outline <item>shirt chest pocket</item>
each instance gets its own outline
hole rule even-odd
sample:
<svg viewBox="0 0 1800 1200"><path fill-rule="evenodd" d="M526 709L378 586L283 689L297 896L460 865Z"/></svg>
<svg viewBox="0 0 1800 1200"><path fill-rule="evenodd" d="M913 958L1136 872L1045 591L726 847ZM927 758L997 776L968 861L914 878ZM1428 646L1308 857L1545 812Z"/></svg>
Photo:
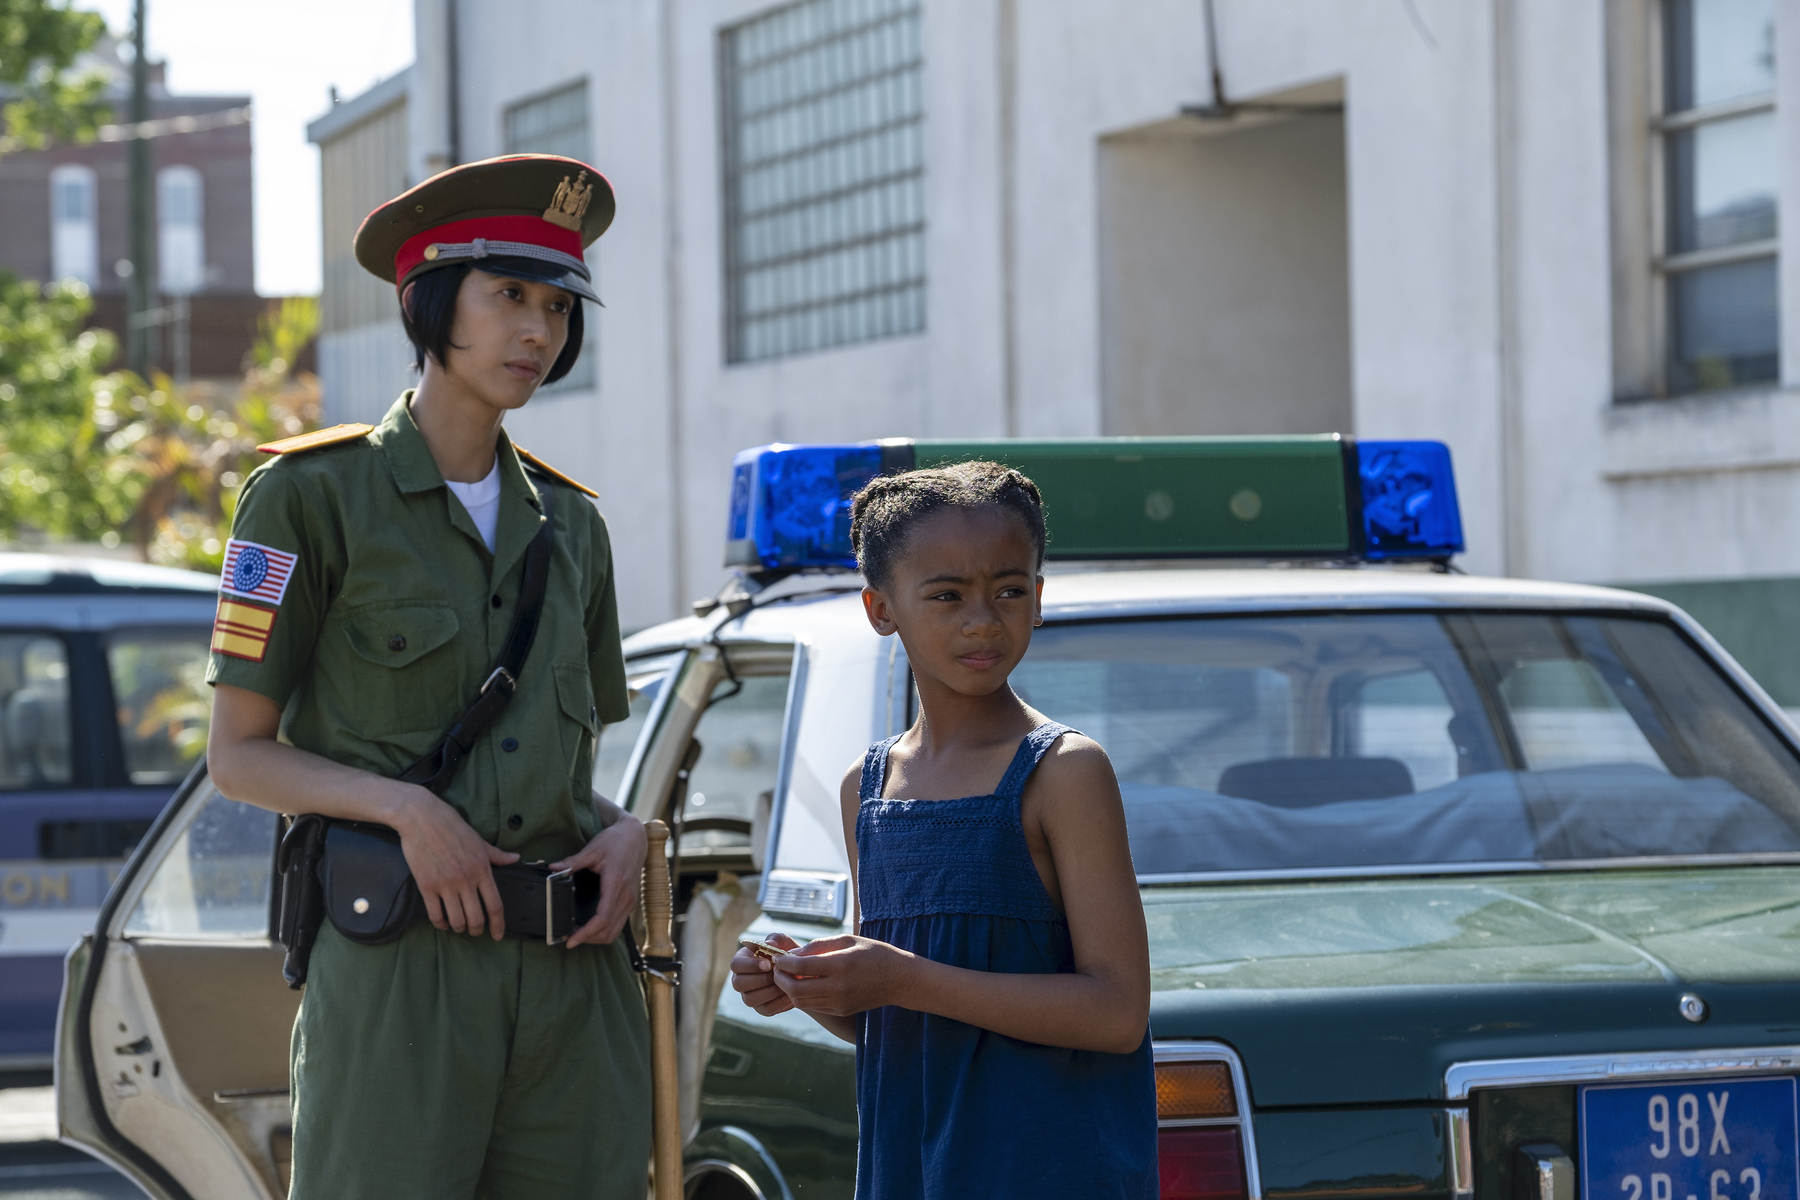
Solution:
<svg viewBox="0 0 1800 1200"><path fill-rule="evenodd" d="M594 739L597 731L590 678L585 664L556 663L553 667L560 710L560 740L565 763L571 780L581 780L591 776Z"/></svg>
<svg viewBox="0 0 1800 1200"><path fill-rule="evenodd" d="M357 712L365 714L372 727L386 733L443 727L471 698L459 694L459 660L451 644L459 632L459 622L454 611L442 605L370 605L344 614L343 632L361 668L356 671Z"/></svg>

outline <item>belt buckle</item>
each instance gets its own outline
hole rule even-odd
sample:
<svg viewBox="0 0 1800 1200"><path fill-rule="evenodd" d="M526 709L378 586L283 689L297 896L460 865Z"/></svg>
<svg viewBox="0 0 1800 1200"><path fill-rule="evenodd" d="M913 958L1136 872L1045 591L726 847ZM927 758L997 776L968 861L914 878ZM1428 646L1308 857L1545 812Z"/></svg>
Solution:
<svg viewBox="0 0 1800 1200"><path fill-rule="evenodd" d="M571 882L571 899L573 895L572 883L573 877L573 868L547 875L544 882L545 908L545 944L553 946L567 940L567 935L560 937L555 936L554 905L555 884L559 881ZM571 911L571 925L574 918Z"/></svg>
<svg viewBox="0 0 1800 1200"><path fill-rule="evenodd" d="M478 694L484 695L492 689L497 683L503 684L510 695L516 688L516 681L512 673L502 666L497 666L490 674L481 686Z"/></svg>

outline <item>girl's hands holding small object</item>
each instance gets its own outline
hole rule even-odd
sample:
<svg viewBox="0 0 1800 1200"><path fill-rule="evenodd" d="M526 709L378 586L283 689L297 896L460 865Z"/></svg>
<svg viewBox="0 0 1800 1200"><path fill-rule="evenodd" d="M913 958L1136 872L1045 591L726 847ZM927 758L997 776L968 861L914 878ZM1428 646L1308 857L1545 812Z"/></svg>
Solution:
<svg viewBox="0 0 1800 1200"><path fill-rule="evenodd" d="M818 939L774 961L774 982L796 1008L819 1017L847 1017L888 1004L904 1005L908 980L921 959L888 943L862 937L847 935Z"/></svg>
<svg viewBox="0 0 1800 1200"><path fill-rule="evenodd" d="M740 993L745 1004L765 1016L772 1016L792 1009L795 1005L775 982L771 960L777 955L800 948L800 942L782 933L772 933L762 942L748 935L740 939L740 947L730 963L732 987Z"/></svg>

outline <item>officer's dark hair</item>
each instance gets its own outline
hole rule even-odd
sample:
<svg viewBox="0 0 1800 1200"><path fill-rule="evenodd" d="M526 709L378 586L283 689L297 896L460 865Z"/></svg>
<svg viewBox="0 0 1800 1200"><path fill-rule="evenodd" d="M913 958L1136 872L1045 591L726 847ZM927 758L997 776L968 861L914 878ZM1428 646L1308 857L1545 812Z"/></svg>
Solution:
<svg viewBox="0 0 1800 1200"><path fill-rule="evenodd" d="M851 541L861 572L872 587L885 588L913 530L928 517L945 509L974 509L993 505L1021 520L1031 538L1040 567L1048 544L1042 496L1036 484L1021 472L990 461L976 461L875 477L856 494L852 502Z"/></svg>
<svg viewBox="0 0 1800 1200"><path fill-rule="evenodd" d="M474 264L462 263L429 271L414 280L401 305L401 317L404 330L414 349L414 369L422 373L427 355L443 365L448 348L456 348L450 340L458 292ZM569 314L567 342L542 382L546 385L560 380L573 368L580 354L584 332L582 299L571 294L572 307ZM509 259L495 256L482 269L491 274L505 276L509 274ZM529 274L519 275L521 279L531 279L539 269L534 267Z"/></svg>

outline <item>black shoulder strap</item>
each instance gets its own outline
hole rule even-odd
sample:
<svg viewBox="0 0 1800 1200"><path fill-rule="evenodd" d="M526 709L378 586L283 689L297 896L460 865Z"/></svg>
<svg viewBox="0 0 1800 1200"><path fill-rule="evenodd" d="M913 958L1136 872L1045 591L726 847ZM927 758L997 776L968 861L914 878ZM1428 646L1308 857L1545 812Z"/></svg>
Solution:
<svg viewBox="0 0 1800 1200"><path fill-rule="evenodd" d="M541 618L552 560L554 519L553 501L554 483L540 477L543 525L526 550L517 608L503 650L473 703L453 722L436 744L397 777L404 782L418 783L441 797L480 737L495 723L512 699Z"/></svg>

